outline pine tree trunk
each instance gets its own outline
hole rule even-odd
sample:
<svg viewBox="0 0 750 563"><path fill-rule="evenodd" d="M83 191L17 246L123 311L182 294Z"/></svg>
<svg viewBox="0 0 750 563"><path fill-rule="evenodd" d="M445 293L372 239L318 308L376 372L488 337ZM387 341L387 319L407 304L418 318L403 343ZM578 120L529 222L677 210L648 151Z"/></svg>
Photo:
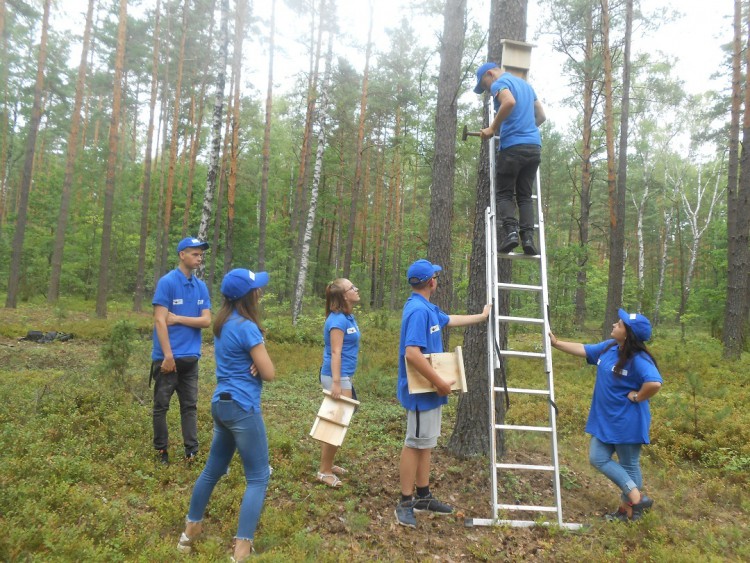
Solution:
<svg viewBox="0 0 750 563"><path fill-rule="evenodd" d="M467 327L464 338L464 355L468 392L460 395L456 423L447 448L458 457L489 453L490 449L490 435L489 392L487 366L487 326L485 322ZM486 302L485 256L486 252L484 213L489 204L490 190L488 142L481 142L480 151L472 251L470 262L467 311L481 311ZM488 49L488 61L501 61L502 39L525 41L526 37L527 0L492 0L491 4ZM510 265L499 268L499 281L510 280ZM496 401L496 421L504 420L504 404ZM501 456L504 451L504 435L498 432L497 455ZM508 331L502 329L498 335L499 345L506 348ZM508 311L507 295L498 305L498 311ZM483 123L488 126L488 114L485 108ZM501 361L499 377L505 370L505 363Z"/></svg>
<svg viewBox="0 0 750 563"><path fill-rule="evenodd" d="M461 83L461 60L463 55L465 26L466 0L447 0L445 4L443 33L441 39L440 54L441 58L438 85L435 131L435 150L432 175L432 197L430 205L428 260L444 267L437 290L432 299L444 311L452 311L453 279L451 252L457 118L457 100ZM443 330L443 349L449 350L449 330Z"/></svg>
<svg viewBox="0 0 750 563"><path fill-rule="evenodd" d="M119 123L122 92L122 79L126 41L127 9L127 0L120 0L119 9L117 44L115 63L112 109L109 137L109 151L106 176L103 221L96 307L96 314L98 318L107 318L107 299L109 288L108 274L110 263L112 224L114 210L115 180L119 138Z"/></svg>
<svg viewBox="0 0 750 563"><path fill-rule="evenodd" d="M190 211L192 206L193 190L197 157L199 151L203 124L205 92L208 74L207 68L201 83L197 113L197 124L195 118L192 122L193 130L191 134L188 177L187 181L185 206L183 218L182 237L188 236L188 230L193 231L190 228ZM212 33L208 35L211 37Z"/></svg>
<svg viewBox="0 0 750 563"><path fill-rule="evenodd" d="M7 165L9 157L9 140L10 136L8 104L8 62L7 58L8 48L8 41L5 33L6 7L6 0L0 0L0 41L2 57L0 61L0 102L2 102L2 111L0 111L0 232L2 232L6 213L7 199Z"/></svg>
<svg viewBox="0 0 750 563"><path fill-rule="evenodd" d="M212 138L209 165L207 175L207 180L202 209L198 238L204 241L208 239L208 230L213 208L213 201L215 194L221 144L222 117L224 104L224 90L225 86L228 45L228 34L229 0L221 0L221 18L219 40L219 67L216 79L216 93L212 121ZM197 275L202 278L205 270L205 263L202 263ZM215 246L212 255L214 261L216 250Z"/></svg>
<svg viewBox="0 0 750 563"><path fill-rule="evenodd" d="M8 286L5 307L10 308L16 308L21 276L21 265L28 210L29 196L31 188L36 141L42 114L42 99L44 87L44 73L47 55L48 28L50 8L50 0L44 0L41 38L39 50L34 97L25 154L21 184L19 188L19 197L15 230L12 245Z"/></svg>
<svg viewBox="0 0 750 563"><path fill-rule="evenodd" d="M89 0L88 5L83 39L82 50L77 79L74 106L71 121L71 128L68 141L66 165L62 190L60 207L51 262L50 280L47 299L49 304L58 302L65 235L69 214L70 198L78 146L78 141L81 117L81 112L87 67L87 61L93 16L94 0Z"/></svg>
<svg viewBox="0 0 750 563"><path fill-rule="evenodd" d="M608 172L610 223L609 278L604 323L602 327L602 338L607 338L611 330L611 326L617 319L617 309L622 306L624 287L622 274L625 264L625 223L626 217L625 200L627 185L627 158L630 90L630 49L632 32L633 0L626 0L626 15L625 42L623 58L623 75L618 166L617 177L614 176L615 161L614 156L614 127L612 77L612 62L609 37L610 29L610 16L608 0L602 0L602 28L604 48L605 92L605 116L607 136Z"/></svg>
<svg viewBox="0 0 750 563"><path fill-rule="evenodd" d="M276 0L272 0L270 28L268 82L265 112L265 118L264 139L262 156L263 160L259 209L258 270L265 271L265 262L267 219L268 188L270 165L270 153L272 110L273 78L273 67L275 43L275 12Z"/></svg>
<svg viewBox="0 0 750 563"><path fill-rule="evenodd" d="M142 196L138 264L136 276L136 285L133 310L137 312L142 311L142 304L145 293L145 266L148 231L152 165L152 153L154 129L155 108L158 92L158 75L160 40L160 0L156 2L154 27L151 90L149 109L149 119L146 138L146 147L144 157L144 174L141 188Z"/></svg>
<svg viewBox="0 0 750 563"><path fill-rule="evenodd" d="M177 156L178 133L181 105L181 92L183 75L185 48L187 33L188 0L184 0L183 7L180 47L177 65L177 71L170 137L170 145L166 191L163 210L161 241L161 264L166 266L168 253L171 247L169 238L171 221Z"/></svg>
<svg viewBox="0 0 750 563"><path fill-rule="evenodd" d="M369 68L372 46L373 13L371 1L369 7L370 22L369 26L361 97L360 104L359 123L356 154L355 175L354 182L352 186L347 235L343 265L343 277L348 278L350 274L358 200L362 171L362 156L365 133L365 120L367 112L367 108L369 73Z"/></svg>
<svg viewBox="0 0 750 563"><path fill-rule="evenodd" d="M245 25L246 0L237 0L236 6L235 35L233 54L233 64L234 100L232 110L232 136L227 196L227 222L225 239L224 272L228 271L233 265L233 239L237 177L239 150L239 137L240 119L242 54Z"/></svg>
<svg viewBox="0 0 750 563"><path fill-rule="evenodd" d="M742 0L734 0L734 28L732 66L732 76L731 121L729 139L728 185L727 194L727 256L728 260L727 283L727 292L723 332L724 358L729 359L738 359L744 347L746 338L745 330L747 302L747 291L748 259L746 250L748 241L739 228L743 202L746 206L748 186L750 178L747 174L739 173L741 182L738 183L740 107L741 100L742 12ZM746 133L750 113L746 100L743 127L743 141ZM750 59L746 64L746 77L750 72ZM746 151L743 151L743 161L747 158ZM750 44L750 34L747 42Z"/></svg>

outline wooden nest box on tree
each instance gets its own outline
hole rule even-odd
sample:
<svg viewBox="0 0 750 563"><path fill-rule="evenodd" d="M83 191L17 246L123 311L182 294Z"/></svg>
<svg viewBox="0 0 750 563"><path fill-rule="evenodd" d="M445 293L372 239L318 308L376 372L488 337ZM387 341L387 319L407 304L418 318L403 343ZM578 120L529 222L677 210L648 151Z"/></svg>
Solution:
<svg viewBox="0 0 750 563"><path fill-rule="evenodd" d="M531 50L535 45L519 41L505 39L501 40L502 50L502 58L500 66L505 68L505 70L515 75L527 80L531 59Z"/></svg>

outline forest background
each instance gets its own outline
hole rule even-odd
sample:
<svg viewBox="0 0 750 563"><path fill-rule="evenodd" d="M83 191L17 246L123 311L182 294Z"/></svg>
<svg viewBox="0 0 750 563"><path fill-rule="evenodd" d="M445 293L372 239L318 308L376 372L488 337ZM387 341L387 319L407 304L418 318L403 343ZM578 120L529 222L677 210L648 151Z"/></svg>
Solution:
<svg viewBox="0 0 750 563"><path fill-rule="evenodd" d="M415 541L390 520L401 427L392 384L399 308L407 294L402 272L414 258L429 255L447 266L438 297L446 310L477 310L485 292L475 285L483 161L475 138L462 144L456 123L476 130L483 119L481 98L470 93L475 65L496 53L497 33L487 32L486 3L414 2L402 20L393 15L370 34L369 5L356 3L367 30L349 33L334 1L96 2L81 4L0 0L2 119L0 123L0 251L0 289L7 305L0 331L0 443L6 455L0 474L0 520L6 524L0 555L13 559L108 560L173 558L172 538L180 524L194 471L177 464L166 473L150 462L147 383L138 370L148 362L151 296L156 280L175 264L174 244L187 233L211 242L204 276L214 295L222 273L235 266L270 271L272 282L264 302L269 349L279 361L279 385L267 391L269 438L276 473L259 533L259 548L269 560L471 557L479 560L674 558L677 544L685 559L747 560L748 453L744 340L747 313L747 196L750 171L740 166L739 134L750 135L750 116L741 124L748 3L735 1L718 64L701 62L713 46L697 40L687 67L711 88L687 90L679 61L638 40L670 27L668 13L634 4L631 57L627 57L628 1L545 0L537 4L541 46L532 54L532 83L551 100L543 135L542 189L548 251L550 316L555 332L594 341L607 329L612 300L648 315L655 323L654 348L669 382L655 406L654 442L644 463L660 506L637 531L592 523L615 495L586 465L583 426L590 383L589 369L557 356L564 503L570 520L594 524L583 538L540 529L509 533L458 531L456 521L426 522L428 541ZM354 494L310 488L316 445L304 436L319 393L309 366L319 353L323 287L342 273L361 288L363 339L360 381L365 402L347 445ZM440 443L435 482L467 516L487 517L486 460L487 432L477 426L483 415L461 423L465 405L487 403L471 391L445 413L454 435ZM219 494L208 518L216 531L198 549L202 560L224 556L235 494ZM75 340L46 347L15 341L30 328L75 332ZM441 126L440 86L453 88L455 128ZM439 80L445 45L459 53L454 82ZM507 477L502 489L521 499L541 483ZM468 9L457 17L462 41L447 41L445 8ZM209 401L213 359L208 338L200 401ZM299 40L294 65L280 53L292 45L273 33L282 26ZM516 297L510 305L521 316L539 306L533 298ZM524 422L532 409L517 402L507 420ZM210 419L204 409L200 423L202 444L210 440ZM613 216L613 186L624 196L622 212ZM231 491L242 487L239 466L229 478ZM466 365L474 390L484 375ZM435 232L449 241L448 249L435 250ZM511 12L526 2L492 2ZM484 340L467 331L466 349ZM509 336L528 342L531 334L519 329ZM525 18L512 35L525 40ZM273 22L269 5L288 15ZM535 456L534 447L508 455ZM612 219L627 230L619 240Z"/></svg>

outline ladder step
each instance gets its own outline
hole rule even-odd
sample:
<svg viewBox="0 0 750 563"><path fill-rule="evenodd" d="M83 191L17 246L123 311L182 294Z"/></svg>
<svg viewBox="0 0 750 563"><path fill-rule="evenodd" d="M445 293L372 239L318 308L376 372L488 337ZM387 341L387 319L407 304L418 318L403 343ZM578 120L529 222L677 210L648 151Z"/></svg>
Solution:
<svg viewBox="0 0 750 563"><path fill-rule="evenodd" d="M554 506L550 507L550 506L521 505L506 504L496 504L496 510L517 511L528 511L551 512L557 512L558 508Z"/></svg>
<svg viewBox="0 0 750 563"><path fill-rule="evenodd" d="M529 285L508 283L499 282L497 285L498 289L513 290L537 291L539 292L543 291L543 287L539 285Z"/></svg>
<svg viewBox="0 0 750 563"><path fill-rule="evenodd" d="M521 469L537 471L554 471L554 466L546 465L538 465L516 464L500 464L496 464L496 469Z"/></svg>
<svg viewBox="0 0 750 563"><path fill-rule="evenodd" d="M514 260L540 260L541 255L529 255L522 253L509 252L511 253L499 253L496 255L500 258L504 258Z"/></svg>
<svg viewBox="0 0 750 563"><path fill-rule="evenodd" d="M530 352L519 351L505 350L501 350L500 353L501 356L519 357L542 358L546 358L546 355L544 353Z"/></svg>
<svg viewBox="0 0 750 563"><path fill-rule="evenodd" d="M518 317L498 315L497 319L501 322L516 322L521 323L540 324L540 325L544 324L544 318L538 318Z"/></svg>
<svg viewBox="0 0 750 563"><path fill-rule="evenodd" d="M507 391L509 393L528 394L533 395L540 395L549 396L551 391L547 390L531 389L518 388L508 388ZM495 387L495 392L505 392L505 389L501 387Z"/></svg>
<svg viewBox="0 0 750 563"><path fill-rule="evenodd" d="M495 427L498 430L515 430L526 431L549 432L553 431L551 427L527 426L520 425L516 425L496 424Z"/></svg>

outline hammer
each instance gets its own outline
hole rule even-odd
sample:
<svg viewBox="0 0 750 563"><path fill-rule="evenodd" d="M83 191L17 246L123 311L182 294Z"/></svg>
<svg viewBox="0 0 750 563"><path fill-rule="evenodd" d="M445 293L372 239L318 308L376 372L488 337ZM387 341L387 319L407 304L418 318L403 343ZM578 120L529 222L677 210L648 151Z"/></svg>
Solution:
<svg viewBox="0 0 750 563"><path fill-rule="evenodd" d="M468 129L467 125L464 125L462 135L462 141L466 141L469 136L473 136L480 137L480 133L478 132L469 132Z"/></svg>

